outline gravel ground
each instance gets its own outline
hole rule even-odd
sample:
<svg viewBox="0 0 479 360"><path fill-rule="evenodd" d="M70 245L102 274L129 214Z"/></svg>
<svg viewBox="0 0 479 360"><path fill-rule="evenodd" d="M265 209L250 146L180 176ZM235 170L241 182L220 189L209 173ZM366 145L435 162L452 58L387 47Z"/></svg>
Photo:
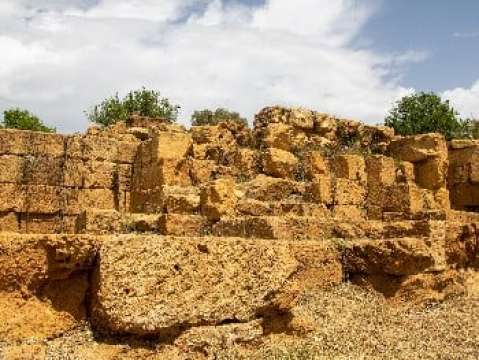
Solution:
<svg viewBox="0 0 479 360"><path fill-rule="evenodd" d="M305 294L284 327L270 328L271 332L260 342L235 346L229 349L209 349L203 354L194 353L184 354L171 345L159 345L152 342L133 342L125 339L97 340L89 329L85 328L46 342L17 344L0 348L0 359L152 359L259 359L443 359L479 359L479 296L463 296L450 299L442 303L422 308L401 307L387 303L379 294L346 284L335 288L315 293Z"/></svg>

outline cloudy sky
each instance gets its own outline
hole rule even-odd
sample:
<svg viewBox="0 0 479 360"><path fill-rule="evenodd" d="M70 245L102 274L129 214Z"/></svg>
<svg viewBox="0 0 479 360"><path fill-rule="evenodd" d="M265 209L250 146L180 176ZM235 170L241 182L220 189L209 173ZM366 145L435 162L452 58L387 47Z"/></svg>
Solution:
<svg viewBox="0 0 479 360"><path fill-rule="evenodd" d="M250 118L263 106L274 104L311 107L317 110L379 124L395 100L408 93L423 90L440 92L465 116L479 116L479 0L424 0L418 1L370 0L0 0L0 110L14 106L26 107L62 132L83 131L88 124L83 111L118 91L120 95L143 86L160 90L162 94L181 106L180 123L188 124L192 110L224 106L240 112Z"/></svg>

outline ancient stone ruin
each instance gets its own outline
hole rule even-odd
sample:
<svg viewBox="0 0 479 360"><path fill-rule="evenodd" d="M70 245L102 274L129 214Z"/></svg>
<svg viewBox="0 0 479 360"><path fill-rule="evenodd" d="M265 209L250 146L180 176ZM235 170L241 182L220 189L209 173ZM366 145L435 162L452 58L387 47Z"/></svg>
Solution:
<svg viewBox="0 0 479 360"><path fill-rule="evenodd" d="M185 127L135 116L106 129L90 128L86 134L64 135L0 129L0 280L1 306L0 337L10 343L26 338L47 339L75 328L80 323L88 322L97 333L113 336L155 337L187 349L201 347L204 341L248 342L259 338L279 320L284 322L303 289L322 289L349 281L372 288L392 298L416 302L425 291L437 300L466 290L466 274L479 268L479 244L477 230L479 203L479 143L466 140L447 142L438 133L398 138L390 128L370 126L303 109L269 107L257 114L253 129L227 122L214 126ZM24 323L7 320L22 307L34 315Z"/></svg>

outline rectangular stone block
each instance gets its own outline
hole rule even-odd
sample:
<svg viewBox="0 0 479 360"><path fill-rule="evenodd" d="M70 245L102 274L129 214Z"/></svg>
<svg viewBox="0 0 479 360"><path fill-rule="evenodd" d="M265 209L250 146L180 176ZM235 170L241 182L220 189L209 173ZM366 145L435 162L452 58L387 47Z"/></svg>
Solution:
<svg viewBox="0 0 479 360"><path fill-rule="evenodd" d="M190 163L191 165L190 170L190 174L193 184L200 184L208 182L213 180L213 173L215 169L216 165L213 160L201 160L193 159Z"/></svg>
<svg viewBox="0 0 479 360"><path fill-rule="evenodd" d="M366 217L366 213L365 209L354 205L336 205L333 209L333 215L334 219L344 221L363 221Z"/></svg>
<svg viewBox="0 0 479 360"><path fill-rule="evenodd" d="M55 214L51 215L37 214L27 214L23 213L25 214L20 214L20 225L19 232L26 234L57 234L61 232L62 228L61 219L59 215Z"/></svg>
<svg viewBox="0 0 479 360"><path fill-rule="evenodd" d="M12 212L8 212L10 213L1 213L0 216L0 232L11 232L15 233L19 232L19 224L18 219L16 213Z"/></svg>
<svg viewBox="0 0 479 360"><path fill-rule="evenodd" d="M127 163L131 164L134 162L138 146L138 142L134 141L127 141L108 136L104 134L94 135L74 135L69 137L67 141L67 148L66 153L68 158L85 160L106 161L118 163Z"/></svg>
<svg viewBox="0 0 479 360"><path fill-rule="evenodd" d="M159 218L159 229L160 233L164 235L181 236L205 236L210 232L208 220L204 217L199 215L166 214L165 214Z"/></svg>
<svg viewBox="0 0 479 360"><path fill-rule="evenodd" d="M29 155L58 157L62 157L64 154L64 145L65 137L60 134L55 134L9 129L0 129L0 155Z"/></svg>
<svg viewBox="0 0 479 360"><path fill-rule="evenodd" d="M111 162L105 161L87 161L83 163L85 167L83 184L85 188L94 189L112 189L114 186L115 178L116 168L116 164ZM118 181L118 178L115 180Z"/></svg>
<svg viewBox="0 0 479 360"><path fill-rule="evenodd" d="M331 161L332 166L334 170L336 177L341 178L352 180L360 181L361 182L366 180L366 169L365 160L363 156L359 155L339 155L334 157Z"/></svg>
<svg viewBox="0 0 479 360"><path fill-rule="evenodd" d="M64 213L68 215L77 215L89 208L93 208L107 210L115 210L117 206L115 205L117 200L113 191L106 189L64 189L63 193L65 206L64 209Z"/></svg>
<svg viewBox="0 0 479 360"><path fill-rule="evenodd" d="M415 164L415 174L416 182L418 186L425 189L436 190L442 188L446 186L447 166L447 162L439 158L434 158Z"/></svg>
<svg viewBox="0 0 479 360"><path fill-rule="evenodd" d="M24 156L10 155L2 155L0 158L0 182L5 182L22 184L41 185L47 185L58 186L62 184L62 176L63 160L62 158L47 156L38 156L28 155Z"/></svg>
<svg viewBox="0 0 479 360"><path fill-rule="evenodd" d="M168 214L196 214L199 210L200 202L200 198L199 189L195 187L163 186L164 208Z"/></svg>
<svg viewBox="0 0 479 360"><path fill-rule="evenodd" d="M334 194L334 203L338 205L360 205L364 206L366 198L366 190L364 186L357 181L340 178L336 179Z"/></svg>
<svg viewBox="0 0 479 360"><path fill-rule="evenodd" d="M338 254L333 247L328 247L322 242L301 243L296 245L286 241L271 242L256 239L178 238L151 236L121 236L104 243L100 249L92 287L91 318L94 326L109 332L128 334L163 336L180 333L184 323L194 327L205 324L216 325L231 321L240 322L250 321L279 308L286 313L294 306L295 300L306 287L317 288L339 282L342 272Z"/></svg>
<svg viewBox="0 0 479 360"><path fill-rule="evenodd" d="M395 182L396 176L396 170L395 161L393 158L380 155L375 155L367 158L366 161L366 169L367 173L368 187L373 186L391 185Z"/></svg>
<svg viewBox="0 0 479 360"><path fill-rule="evenodd" d="M333 200L332 188L332 184L331 177L325 176L316 175L312 180L310 184L310 191L313 201L318 203L327 205L332 204Z"/></svg>

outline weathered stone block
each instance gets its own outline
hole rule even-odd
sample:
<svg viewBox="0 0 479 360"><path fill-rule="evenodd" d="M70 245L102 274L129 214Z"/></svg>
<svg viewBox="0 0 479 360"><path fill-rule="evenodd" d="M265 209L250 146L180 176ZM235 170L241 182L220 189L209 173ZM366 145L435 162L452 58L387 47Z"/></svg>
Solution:
<svg viewBox="0 0 479 360"><path fill-rule="evenodd" d="M200 204L200 198L199 189L194 187L165 186L163 189L164 206L167 213L172 214L193 214L198 212Z"/></svg>
<svg viewBox="0 0 479 360"><path fill-rule="evenodd" d="M268 148L264 153L262 158L263 170L266 174L274 177L283 178L294 178L297 168L299 161L292 153L280 149L272 148Z"/></svg>
<svg viewBox="0 0 479 360"><path fill-rule="evenodd" d="M299 148L304 145L307 139L305 133L297 129L290 125L283 123L271 123L264 129L264 133L262 141L267 147L278 148L287 151L292 151Z"/></svg>
<svg viewBox="0 0 479 360"><path fill-rule="evenodd" d="M246 196L252 198L263 201L283 201L289 198L302 198L306 192L306 186L304 182L297 182L287 179L275 178L263 175L258 175L256 178L249 182L241 184L241 189L244 189Z"/></svg>
<svg viewBox="0 0 479 360"><path fill-rule="evenodd" d="M323 176L319 175L314 177L309 186L309 190L311 194L314 201L321 204L326 204L328 205L333 203L332 188L332 182L330 176Z"/></svg>
<svg viewBox="0 0 479 360"><path fill-rule="evenodd" d="M235 183L231 180L227 179L220 179L206 185L202 188L200 197L201 205L201 213L209 219L212 220L217 220L226 215L230 215L234 213L238 198L236 191Z"/></svg>
<svg viewBox="0 0 479 360"><path fill-rule="evenodd" d="M311 287L316 279L307 274L308 269L315 267L317 272L328 261L318 255L324 250L324 243L311 243L309 249L298 250L298 256L293 244L286 242L274 242L254 240L200 238L190 238L180 239L124 236L105 243L100 250L93 282L94 297L91 308L92 321L98 328L119 333L168 335L178 333L184 324L194 327L200 325L218 325L227 321L247 322L255 319L263 313L276 309L286 312L292 307L303 286L296 274L301 274Z"/></svg>
<svg viewBox="0 0 479 360"><path fill-rule="evenodd" d="M96 250L96 238L87 236L73 235L26 235L2 234L0 238L0 291L11 292L21 290L32 293L36 293L51 280L59 280L68 278L73 272L84 270L93 263Z"/></svg>
<svg viewBox="0 0 479 360"><path fill-rule="evenodd" d="M375 274L387 274L399 276L404 275L412 275L427 271L437 271L445 269L445 256L443 244L434 243L427 239L413 238L402 238L398 239L389 239L380 241L374 240L360 240L348 243L344 255L346 271L352 273Z"/></svg>
<svg viewBox="0 0 479 360"><path fill-rule="evenodd" d="M26 234L57 234L61 232L62 228L62 221L59 215L55 214L51 215L37 214L20 214L19 232Z"/></svg>
<svg viewBox="0 0 479 360"><path fill-rule="evenodd" d="M415 170L415 176L416 182L420 187L425 189L436 190L446 186L447 166L447 162L439 158L435 158L421 162L416 163Z"/></svg>
<svg viewBox="0 0 479 360"><path fill-rule="evenodd" d="M366 196L366 190L364 186L360 183L358 181L350 180L343 178L337 178L335 185L334 199L334 203L338 205L363 205L364 207Z"/></svg>
<svg viewBox="0 0 479 360"><path fill-rule="evenodd" d="M70 215L79 214L85 210L85 209L92 208L107 210L115 210L117 207L117 200L113 191L106 189L66 189L63 191L65 202L65 213Z"/></svg>
<svg viewBox="0 0 479 360"><path fill-rule="evenodd" d="M366 212L364 208L354 205L336 205L333 209L333 215L334 219L342 221L363 221L366 217Z"/></svg>
<svg viewBox="0 0 479 360"><path fill-rule="evenodd" d="M351 180L362 181L366 180L366 175L365 169L366 169L364 157L359 155L340 155L335 157L332 161L332 166L337 177Z"/></svg>
<svg viewBox="0 0 479 360"><path fill-rule="evenodd" d="M164 214L159 217L159 232L164 235L181 236L203 236L209 234L209 224L207 218L199 215L168 214Z"/></svg>
<svg viewBox="0 0 479 360"><path fill-rule="evenodd" d="M396 178L396 169L395 162L393 158L380 155L374 155L376 156L371 156L366 159L366 167L368 183L368 187L380 187L384 185L391 185L395 182Z"/></svg>
<svg viewBox="0 0 479 360"><path fill-rule="evenodd" d="M415 163L435 157L444 159L447 158L447 144L443 135L439 134L424 134L420 135L399 138L392 140L388 151L396 158L401 160Z"/></svg>
<svg viewBox="0 0 479 360"><path fill-rule="evenodd" d="M19 225L17 216L14 212L10 212L8 213L4 213L0 214L0 232L19 232Z"/></svg>
<svg viewBox="0 0 479 360"><path fill-rule="evenodd" d="M27 155L61 157L64 155L64 143L65 139L64 135L10 129L0 129L0 155Z"/></svg>

